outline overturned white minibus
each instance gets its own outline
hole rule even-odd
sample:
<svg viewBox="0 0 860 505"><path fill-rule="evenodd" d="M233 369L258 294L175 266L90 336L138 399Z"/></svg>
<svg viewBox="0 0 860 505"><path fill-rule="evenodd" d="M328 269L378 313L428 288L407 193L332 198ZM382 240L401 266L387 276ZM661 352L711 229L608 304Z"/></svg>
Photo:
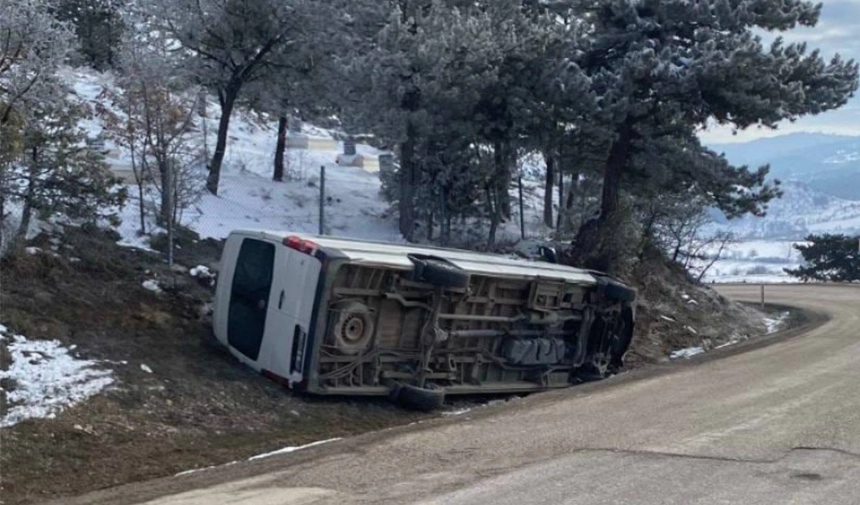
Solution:
<svg viewBox="0 0 860 505"><path fill-rule="evenodd" d="M421 408L434 408L450 394L527 392L567 386L584 378L599 378L619 367L632 339L636 291L601 273L553 264L464 251L313 236L287 232L242 230L231 233L224 246L219 272L213 320L215 336L241 361L270 378L311 394L388 395Z"/></svg>

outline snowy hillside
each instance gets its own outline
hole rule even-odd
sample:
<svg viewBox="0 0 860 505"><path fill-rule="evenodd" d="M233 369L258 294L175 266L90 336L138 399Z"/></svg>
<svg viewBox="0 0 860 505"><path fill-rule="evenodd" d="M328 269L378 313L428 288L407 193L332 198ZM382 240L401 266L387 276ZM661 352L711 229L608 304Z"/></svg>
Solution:
<svg viewBox="0 0 860 505"><path fill-rule="evenodd" d="M287 181L280 183L272 182L271 175L276 141L277 121L236 112L231 125L218 197L201 191L198 199L182 212L181 222L204 237L223 238L234 228L273 228L314 233L318 232L320 166L326 165L326 232L340 235L390 241L400 240L396 224L389 216L389 206L379 195L380 183L378 175L355 167L340 167L335 162L338 151L289 150L287 154ZM110 109L112 105L102 92L113 84L109 75L79 70L66 70L63 75L81 100ZM132 190L129 202L121 212L122 224L119 230L127 244L145 246L145 241L135 236L139 228L138 203ZM106 140L107 162L119 174L131 179L131 162L129 154ZM217 103L208 103L205 129L200 118L198 122L199 142L212 148L219 115ZM97 116L83 124L93 138L102 131L102 123ZM304 135L331 138L327 131L308 126L303 130ZM358 152L375 157L380 152L363 144ZM202 169L199 178L200 186L206 180Z"/></svg>
<svg viewBox="0 0 860 505"><path fill-rule="evenodd" d="M810 133L797 133L770 138L760 139L751 142L732 144L716 144L709 147L726 155L727 159L733 163L755 167L769 163L771 167L770 176L783 180L794 180L806 184L812 189L846 199L860 200L860 137L844 136Z"/></svg>
<svg viewBox="0 0 860 505"><path fill-rule="evenodd" d="M784 268L796 268L803 260L793 246L803 240L808 234L832 233L860 234L860 201L842 199L813 190L804 184L794 181L783 183L784 197L771 203L765 217L747 216L739 219L721 223L718 228L732 232L740 241L729 246L723 257L712 268L704 278L709 281L726 282L787 282L793 280L784 273Z"/></svg>
<svg viewBox="0 0 860 505"><path fill-rule="evenodd" d="M731 231L740 239L781 239L798 240L810 233L830 232L835 233L860 233L860 201L843 199L814 190L805 184L795 181L786 181L782 186L784 193L783 197L770 203L766 217L746 216L740 219L724 222L722 226Z"/></svg>
<svg viewBox="0 0 860 505"><path fill-rule="evenodd" d="M395 214L380 194L381 184L378 174L355 167L337 165L337 156L343 149L342 143L332 141L331 131L304 124L302 135L312 139L325 139L329 148L287 149L287 176L284 182L275 183L271 177L277 130L277 121L262 115L237 112L232 119L218 197L200 190L200 197L181 213L181 222L205 238L224 238L231 230L239 228L269 228L317 234L319 226L320 166L326 166L325 195L325 233L340 236L394 242L402 241ZM96 108L111 110L114 106L106 97L105 90L113 87L111 75L76 69L65 69L61 74L74 91L74 97ZM540 182L527 180L524 185L526 227L531 237L542 235L540 211L543 203L543 191ZM119 212L123 222L119 228L124 244L147 248L148 237L138 237L139 219L136 191L131 191L129 203ZM218 103L210 102L207 107L206 125L200 117L196 128L199 145L213 148L219 115ZM130 155L107 139L105 143L106 160L114 171L128 180L133 180ZM459 231L464 243L485 237L483 223L468 223L467 228ZM514 242L519 239L519 222L510 222L499 228L499 241ZM103 123L98 115L82 123L93 139L102 132ZM381 153L370 145L358 144L358 154L374 158ZM148 207L155 208L155 194L146 197ZM196 177L201 188L206 177L202 169ZM153 213L149 212L148 229L155 229Z"/></svg>
<svg viewBox="0 0 860 505"><path fill-rule="evenodd" d="M772 176L782 179L783 198L770 203L766 217L747 216L731 221L721 219L718 227L731 232L741 241L730 246L725 258L717 262L705 278L710 281L727 282L762 282L791 281L782 269L796 267L802 260L792 246L809 234L832 233L860 234L860 138L808 133L800 133L736 144L709 146L717 151L725 153L730 162L754 166L770 163Z"/></svg>

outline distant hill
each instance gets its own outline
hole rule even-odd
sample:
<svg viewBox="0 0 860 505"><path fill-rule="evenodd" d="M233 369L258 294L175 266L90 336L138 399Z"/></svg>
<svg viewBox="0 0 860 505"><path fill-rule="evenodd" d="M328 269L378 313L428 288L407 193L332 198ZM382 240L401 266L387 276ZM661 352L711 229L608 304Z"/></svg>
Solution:
<svg viewBox="0 0 860 505"><path fill-rule="evenodd" d="M837 232L856 234L860 232L860 201L843 199L816 190L800 182L794 180L783 183L784 197L770 204L767 214L764 218L749 216L730 221L721 220L721 225L729 229L740 239L800 240L809 233Z"/></svg>
<svg viewBox="0 0 860 505"><path fill-rule="evenodd" d="M813 133L795 133L771 138L760 139L744 143L730 144L715 144L707 146L718 152L725 153L728 160L735 164L756 167L765 164L771 164L771 177L780 179L784 181L795 180L824 193L847 199L860 200L860 137L844 136Z"/></svg>

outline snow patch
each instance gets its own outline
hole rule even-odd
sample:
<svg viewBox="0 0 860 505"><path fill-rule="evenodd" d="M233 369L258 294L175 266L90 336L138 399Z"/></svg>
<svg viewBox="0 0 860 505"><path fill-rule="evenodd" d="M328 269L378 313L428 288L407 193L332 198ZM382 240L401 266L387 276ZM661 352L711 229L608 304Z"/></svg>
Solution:
<svg viewBox="0 0 860 505"><path fill-rule="evenodd" d="M454 410L450 411L446 411L442 412L443 417L444 416L456 416L461 415L467 413L471 411L471 408L464 408L462 409Z"/></svg>
<svg viewBox="0 0 860 505"><path fill-rule="evenodd" d="M195 473L212 469L217 467L214 465L210 466L194 469L183 471L175 474L174 477L178 477ZM219 466L229 466L234 465L238 463L238 461L232 461Z"/></svg>
<svg viewBox="0 0 860 505"><path fill-rule="evenodd" d="M705 352L704 346L696 346L682 349L674 351L669 355L670 359L676 359L683 358L687 359L689 358Z"/></svg>
<svg viewBox="0 0 860 505"><path fill-rule="evenodd" d="M42 249L35 247L30 246L32 247L27 247L25 248L25 252L30 255L36 255L42 252Z"/></svg>
<svg viewBox="0 0 860 505"><path fill-rule="evenodd" d="M149 279L142 282L142 287L152 292L157 294L162 292L162 291L157 281L153 279Z"/></svg>
<svg viewBox="0 0 860 505"><path fill-rule="evenodd" d="M203 265L199 265L190 269L189 274L193 277L200 277L207 278L212 276L211 272L210 272L209 268Z"/></svg>
<svg viewBox="0 0 860 505"><path fill-rule="evenodd" d="M790 315L790 312L782 312L776 317L765 317L764 321L766 328L766 334L772 334L780 330Z"/></svg>
<svg viewBox="0 0 860 505"><path fill-rule="evenodd" d="M748 335L743 335L733 334L729 341L715 347L714 349L720 349L734 345L749 338Z"/></svg>
<svg viewBox="0 0 860 505"><path fill-rule="evenodd" d="M0 371L0 378L12 381L14 385L11 391L7 391L7 401L10 406L6 415L0 419L0 427L10 427L26 419L39 418L53 418L64 409L84 401L102 391L114 382L111 370L96 370L97 361L78 359L70 354L70 350L57 340L29 340L21 335L9 335L6 327L0 325L0 340L9 341L8 348L12 361L8 370Z"/></svg>
<svg viewBox="0 0 860 505"><path fill-rule="evenodd" d="M253 456L247 459L250 461L269 457L277 455L290 453L301 450L320 445L340 440L342 438L333 438L314 442L300 446L293 446L287 447L274 451Z"/></svg>
<svg viewBox="0 0 860 505"><path fill-rule="evenodd" d="M153 371L148 365L144 364L140 364L140 369L145 372L151 374L153 373Z"/></svg>

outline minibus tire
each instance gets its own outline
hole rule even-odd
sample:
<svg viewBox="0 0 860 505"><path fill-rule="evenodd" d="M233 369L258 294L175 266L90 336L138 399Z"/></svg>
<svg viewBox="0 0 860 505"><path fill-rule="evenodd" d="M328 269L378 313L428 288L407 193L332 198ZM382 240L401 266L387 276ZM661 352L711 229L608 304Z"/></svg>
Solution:
<svg viewBox="0 0 860 505"><path fill-rule="evenodd" d="M603 293L607 299L620 302L629 303L636 300L637 293L635 289L630 288L612 280L604 280L603 289Z"/></svg>
<svg viewBox="0 0 860 505"><path fill-rule="evenodd" d="M392 392L393 399L402 406L412 409L428 412L441 408L444 403L445 396L445 392L443 388L432 389L426 388L421 388L413 385L401 383L395 386Z"/></svg>
<svg viewBox="0 0 860 505"><path fill-rule="evenodd" d="M468 287L470 280L470 274L465 270L442 258L432 256L418 255L409 255L409 259L414 263L415 267L413 274L414 281L423 282L444 288L455 289L463 289Z"/></svg>

